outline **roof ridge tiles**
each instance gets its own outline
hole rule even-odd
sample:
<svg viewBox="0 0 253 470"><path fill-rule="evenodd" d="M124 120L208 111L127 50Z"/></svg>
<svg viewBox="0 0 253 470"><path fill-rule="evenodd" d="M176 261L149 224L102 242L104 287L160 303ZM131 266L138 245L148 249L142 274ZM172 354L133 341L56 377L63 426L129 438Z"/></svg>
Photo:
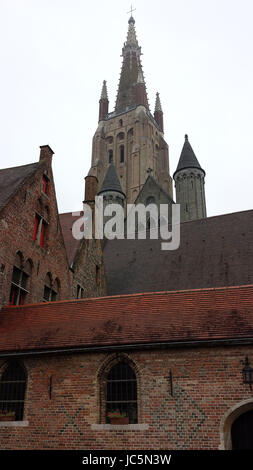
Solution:
<svg viewBox="0 0 253 470"><path fill-rule="evenodd" d="M3 306L0 311L0 315L3 310L8 309L8 311L14 311L33 307L34 308L44 306L57 307L57 305L66 304L78 304L87 303L95 301L108 301L121 298L126 299L131 297L134 298L156 296L168 295L172 295L196 293L205 293L227 291L231 291L239 289L241 290L253 288L253 284L246 284L248 285L226 286L221 286L205 288L176 290L148 292L139 293L123 294L99 297L92 297L80 299L76 299L62 300L47 302L43 302L27 304L21 306L19 305L14 306L12 305Z"/></svg>

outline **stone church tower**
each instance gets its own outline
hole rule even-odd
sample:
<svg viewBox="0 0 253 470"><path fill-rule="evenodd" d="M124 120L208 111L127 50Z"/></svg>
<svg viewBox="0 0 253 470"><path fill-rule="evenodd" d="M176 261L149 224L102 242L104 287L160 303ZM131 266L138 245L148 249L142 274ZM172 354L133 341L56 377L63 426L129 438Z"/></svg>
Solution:
<svg viewBox="0 0 253 470"><path fill-rule="evenodd" d="M134 18L130 16L127 37L122 50L123 60L117 95L115 108L113 112L108 112L109 106L106 83L104 80L99 105L99 123L93 139L92 157L91 168L89 174L98 177L98 188L100 189L110 164L113 163L123 192L126 196L126 203L134 203L148 176L148 171L152 171L152 176L165 192L173 199L172 179L170 175L168 146L164 139L163 130L163 114L159 94L157 94L154 116L150 113L145 81L141 61L141 48L138 43L136 35Z"/></svg>

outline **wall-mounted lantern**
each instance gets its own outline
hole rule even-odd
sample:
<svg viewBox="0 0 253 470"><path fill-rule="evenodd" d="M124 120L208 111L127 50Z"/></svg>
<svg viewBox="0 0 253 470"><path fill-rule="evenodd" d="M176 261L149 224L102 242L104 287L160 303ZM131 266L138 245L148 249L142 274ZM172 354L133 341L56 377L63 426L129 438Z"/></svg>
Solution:
<svg viewBox="0 0 253 470"><path fill-rule="evenodd" d="M251 368L249 363L248 356L246 356L244 366L243 370L242 368L243 382L245 384L249 384L250 388L250 390L252 390L253 378L253 368Z"/></svg>

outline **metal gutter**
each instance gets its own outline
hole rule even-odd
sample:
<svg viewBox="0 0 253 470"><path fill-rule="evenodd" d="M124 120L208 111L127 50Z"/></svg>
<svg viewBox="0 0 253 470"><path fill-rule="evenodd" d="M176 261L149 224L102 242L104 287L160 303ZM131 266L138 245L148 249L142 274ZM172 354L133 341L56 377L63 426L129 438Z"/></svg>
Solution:
<svg viewBox="0 0 253 470"><path fill-rule="evenodd" d="M197 341L183 341L152 343L125 344L121 345L92 346L84 347L76 347L53 349L23 351L12 351L0 352L0 358L8 357L29 356L54 355L63 354L73 354L89 352L107 352L133 350L159 349L188 348L212 347L229 346L253 345L253 337L248 338L234 339L201 340Z"/></svg>

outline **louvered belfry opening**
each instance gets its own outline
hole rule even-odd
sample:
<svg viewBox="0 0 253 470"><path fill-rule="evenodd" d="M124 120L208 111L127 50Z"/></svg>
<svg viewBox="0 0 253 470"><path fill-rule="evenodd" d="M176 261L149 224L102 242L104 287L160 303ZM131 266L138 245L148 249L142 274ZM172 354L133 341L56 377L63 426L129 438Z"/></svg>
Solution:
<svg viewBox="0 0 253 470"><path fill-rule="evenodd" d="M129 418L129 423L132 424L137 423L138 419L137 406L137 382L135 373L126 361L123 360L112 367L107 376L106 397L106 420L109 424L110 420L108 414L116 412L124 415Z"/></svg>
<svg viewBox="0 0 253 470"><path fill-rule="evenodd" d="M23 418L24 404L26 384L26 375L25 371L21 365L17 362L13 360L8 366L3 373L0 382L0 412L15 412L15 420L20 422Z"/></svg>

